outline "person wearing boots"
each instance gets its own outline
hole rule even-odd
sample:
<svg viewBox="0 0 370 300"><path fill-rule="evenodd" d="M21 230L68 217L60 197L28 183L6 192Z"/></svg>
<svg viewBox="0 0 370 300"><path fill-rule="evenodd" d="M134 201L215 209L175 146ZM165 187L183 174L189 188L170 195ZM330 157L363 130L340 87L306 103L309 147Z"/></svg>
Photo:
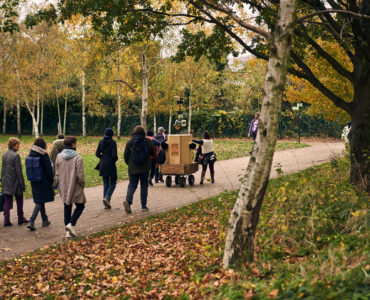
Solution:
<svg viewBox="0 0 370 300"><path fill-rule="evenodd" d="M45 209L45 203L54 201L54 192L53 188L54 176L51 161L48 154L46 150L47 146L45 141L41 138L37 138L34 143L29 154L28 158L26 160L26 168L28 173L31 168L31 176L39 178L29 178L31 182L32 192L33 198L35 205L32 215L30 218L29 223L27 227L30 231L36 230L34 224L39 212L41 213L42 223L42 227L46 227L50 225ZM34 176L37 172L36 168L39 169L38 176ZM33 162L39 162L36 164Z"/></svg>
<svg viewBox="0 0 370 300"><path fill-rule="evenodd" d="M214 164L216 160L216 156L214 152L213 142L208 131L204 131L202 140L197 140L193 139L193 142L198 144L201 145L201 157L200 162L202 165L201 181L200 182L201 186L204 182L204 179L208 165L209 165L210 172L211 176L211 182L214 183L215 181L214 177L215 175L214 168Z"/></svg>
<svg viewBox="0 0 370 300"><path fill-rule="evenodd" d="M5 198L4 205L4 227L11 226L13 225L10 221L10 210L12 206L13 196L16 198L18 219L18 225L28 224L28 220L24 218L23 207L23 193L25 190L25 184L23 175L21 162L20 155L17 153L20 147L20 141L16 138L11 137L8 141L8 150L3 154L2 159L1 177L2 187L2 192Z"/></svg>
<svg viewBox="0 0 370 300"><path fill-rule="evenodd" d="M110 128L105 129L104 138L100 141L96 151L96 155L100 160L99 165L99 175L102 176L103 180L104 187L103 192L103 204L106 209L111 209L111 205L110 203L112 195L116 187L117 177L117 172L116 163L118 159L117 152L117 145L113 138L113 130L114 129Z"/></svg>
<svg viewBox="0 0 370 300"><path fill-rule="evenodd" d="M75 226L85 207L86 199L84 192L85 180L83 160L76 150L77 144L77 137L66 137L64 141L65 149L57 156L55 174L60 196L64 204L64 219L66 234L66 238L76 237ZM74 203L76 206L72 216L72 206Z"/></svg>

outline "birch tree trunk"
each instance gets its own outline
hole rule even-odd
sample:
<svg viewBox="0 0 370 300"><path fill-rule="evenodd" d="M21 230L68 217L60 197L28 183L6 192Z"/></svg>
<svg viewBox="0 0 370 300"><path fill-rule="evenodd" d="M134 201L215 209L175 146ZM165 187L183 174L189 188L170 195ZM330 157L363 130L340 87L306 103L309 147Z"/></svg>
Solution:
<svg viewBox="0 0 370 300"><path fill-rule="evenodd" d="M4 98L3 103L3 127L2 131L4 135L6 134L6 130L7 114L7 104Z"/></svg>
<svg viewBox="0 0 370 300"><path fill-rule="evenodd" d="M296 0L281 0L278 15L276 26L271 36L270 56L263 91L264 94L256 144L244 176L237 200L229 219L228 227L223 260L223 267L228 268L230 264L237 265L239 261L253 260L254 248L254 239L260 210L268 183L277 136L279 120L281 109L282 98L286 80L287 68L291 42L291 37L293 33L293 23L295 15Z"/></svg>
<svg viewBox="0 0 370 300"><path fill-rule="evenodd" d="M192 109L191 96L189 96L189 110L188 125L188 134L191 134L191 130L192 114Z"/></svg>
<svg viewBox="0 0 370 300"><path fill-rule="evenodd" d="M43 136L43 132L44 116L44 99L42 99L41 104L41 117L40 132L41 136Z"/></svg>
<svg viewBox="0 0 370 300"><path fill-rule="evenodd" d="M63 134L66 135L66 123L67 117L68 101L68 91L69 85L67 82L67 91L65 97L64 110L63 127Z"/></svg>
<svg viewBox="0 0 370 300"><path fill-rule="evenodd" d="M37 124L36 125L39 129L40 119L40 91L38 88L37 93L36 109L37 116L36 118L36 122Z"/></svg>
<svg viewBox="0 0 370 300"><path fill-rule="evenodd" d="M20 105L20 101L18 97L16 101L17 117L17 129L18 137L21 137L21 116Z"/></svg>
<svg viewBox="0 0 370 300"><path fill-rule="evenodd" d="M154 113L153 122L154 123L153 126L153 132L156 133L157 131L157 122L156 113Z"/></svg>
<svg viewBox="0 0 370 300"><path fill-rule="evenodd" d="M172 108L170 109L169 118L168 133L169 134L171 134L172 120Z"/></svg>
<svg viewBox="0 0 370 300"><path fill-rule="evenodd" d="M82 136L85 137L86 137L86 117L85 100L85 73L83 70L82 75Z"/></svg>
<svg viewBox="0 0 370 300"><path fill-rule="evenodd" d="M27 96L24 90L22 82L20 78L19 71L16 63L14 63L14 68L15 66L17 80L22 92L23 97L26 105L26 107L31 116L32 120L33 128L33 134L35 135L35 139L39 137L39 132L36 120L34 110L34 106L31 110Z"/></svg>
<svg viewBox="0 0 370 300"><path fill-rule="evenodd" d="M57 91L57 86L55 86L55 92L57 105L58 121L58 134L61 134L62 133L61 122L61 114L60 110L59 99Z"/></svg>
<svg viewBox="0 0 370 300"><path fill-rule="evenodd" d="M121 138L120 134L121 126L121 120L122 116L121 109L121 87L120 82L121 78L120 73L120 53L118 49L117 54L117 60L118 58L117 67L118 76L117 89L118 98L117 101L117 139L119 139Z"/></svg>
<svg viewBox="0 0 370 300"><path fill-rule="evenodd" d="M35 127L37 123L35 119L35 117L33 117L32 120L32 135L35 135ZM33 102L32 111L32 115L36 116L35 115L35 106Z"/></svg>
<svg viewBox="0 0 370 300"><path fill-rule="evenodd" d="M145 50L142 54L142 84L143 88L142 95L142 101L141 120L141 125L146 131L147 129L147 116L148 96L148 80L149 74L148 76L147 62Z"/></svg>

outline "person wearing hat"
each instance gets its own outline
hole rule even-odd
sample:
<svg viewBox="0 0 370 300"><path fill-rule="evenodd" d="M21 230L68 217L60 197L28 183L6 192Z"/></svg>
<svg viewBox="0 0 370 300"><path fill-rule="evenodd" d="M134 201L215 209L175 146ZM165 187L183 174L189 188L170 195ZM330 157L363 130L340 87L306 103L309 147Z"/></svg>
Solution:
<svg viewBox="0 0 370 300"><path fill-rule="evenodd" d="M113 129L109 128L105 129L104 137L99 143L96 151L96 155L100 160L100 161L97 167L99 171L99 175L103 177L103 182L104 186L103 193L103 203L106 209L111 209L111 205L110 203L112 195L116 187L117 177L117 172L116 163L118 159L117 152L117 145L113 138Z"/></svg>
<svg viewBox="0 0 370 300"><path fill-rule="evenodd" d="M164 132L165 131L164 127L160 127L159 126L157 135L153 138L162 144L161 145L165 143L166 141L166 136ZM162 162L158 162L155 169L155 183L159 183L157 182L159 181L163 183L164 182L163 177L163 176L159 171L159 167ZM161 146L160 151L164 151Z"/></svg>

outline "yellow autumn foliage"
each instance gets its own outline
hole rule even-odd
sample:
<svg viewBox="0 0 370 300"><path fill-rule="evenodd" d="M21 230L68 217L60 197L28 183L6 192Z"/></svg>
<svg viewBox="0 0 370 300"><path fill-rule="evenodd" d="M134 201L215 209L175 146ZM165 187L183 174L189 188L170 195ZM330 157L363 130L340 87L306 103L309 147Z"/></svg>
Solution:
<svg viewBox="0 0 370 300"><path fill-rule="evenodd" d="M311 104L307 111L308 114L312 116L323 116L326 120L337 121L343 123L349 119L348 113L334 105L330 100L317 89L308 82L295 76L290 75L289 78L286 93L286 100L292 103L303 102ZM306 63L311 69L315 76L329 89L335 94L348 102L351 102L353 97L353 86L349 80L341 75L324 59L315 55L309 48L305 59ZM352 69L350 60L339 46L339 45L324 41L319 41L320 46L331 55L347 70L351 72Z"/></svg>

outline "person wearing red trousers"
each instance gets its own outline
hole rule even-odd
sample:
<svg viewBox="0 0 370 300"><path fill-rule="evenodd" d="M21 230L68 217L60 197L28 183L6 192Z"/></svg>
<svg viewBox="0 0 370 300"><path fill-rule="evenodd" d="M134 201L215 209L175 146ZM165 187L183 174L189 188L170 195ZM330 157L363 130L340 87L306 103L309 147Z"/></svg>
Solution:
<svg viewBox="0 0 370 300"><path fill-rule="evenodd" d="M25 184L22 169L21 161L19 153L17 153L20 147L20 141L15 138L9 138L8 143L8 150L3 154L2 159L1 179L2 185L2 192L5 198L4 205L4 226L11 226L12 224L10 221L10 211L14 195L16 199L18 219L18 225L27 224L28 220L24 217L23 208L23 193L25 190Z"/></svg>

